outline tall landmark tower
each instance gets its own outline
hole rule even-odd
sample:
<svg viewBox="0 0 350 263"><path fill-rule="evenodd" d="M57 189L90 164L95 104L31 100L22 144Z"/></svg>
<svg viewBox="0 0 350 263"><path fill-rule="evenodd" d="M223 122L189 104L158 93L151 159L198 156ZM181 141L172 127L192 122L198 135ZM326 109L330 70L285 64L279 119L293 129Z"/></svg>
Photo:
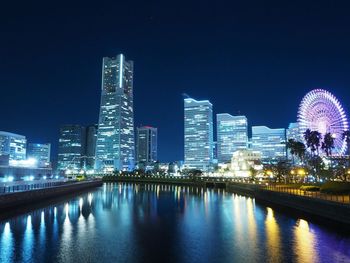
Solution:
<svg viewBox="0 0 350 263"><path fill-rule="evenodd" d="M98 130L96 146L96 152L95 169L101 171L124 170L129 170L133 168L134 164L134 131L133 96L133 61L127 61L122 53L115 57L104 57L102 69L102 89L99 118Z"/></svg>

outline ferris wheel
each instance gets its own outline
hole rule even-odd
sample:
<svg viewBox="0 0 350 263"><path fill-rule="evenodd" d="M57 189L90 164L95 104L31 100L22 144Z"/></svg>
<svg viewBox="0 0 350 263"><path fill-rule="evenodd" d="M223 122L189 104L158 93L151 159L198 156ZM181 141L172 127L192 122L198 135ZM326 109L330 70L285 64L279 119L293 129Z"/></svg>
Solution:
<svg viewBox="0 0 350 263"><path fill-rule="evenodd" d="M298 114L298 123L302 139L304 132L308 129L320 132L323 136L327 133L331 133L334 139L335 139L334 144L335 147L333 151L337 156L345 153L347 145L343 138L343 132L349 129L348 121L344 110L338 99L331 93L322 89L315 89L305 95L300 104Z"/></svg>

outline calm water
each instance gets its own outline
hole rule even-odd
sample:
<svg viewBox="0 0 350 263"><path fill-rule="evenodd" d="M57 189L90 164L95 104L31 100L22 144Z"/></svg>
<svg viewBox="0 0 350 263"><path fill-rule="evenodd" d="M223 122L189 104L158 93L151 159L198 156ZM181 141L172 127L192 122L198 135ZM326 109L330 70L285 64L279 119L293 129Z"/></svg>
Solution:
<svg viewBox="0 0 350 263"><path fill-rule="evenodd" d="M256 203L254 199L225 192L221 190L204 190L188 187L145 185L106 184L102 187L41 209L0 222L0 262L155 262L334 262L350 262L350 237L335 232L302 219L293 218Z"/></svg>

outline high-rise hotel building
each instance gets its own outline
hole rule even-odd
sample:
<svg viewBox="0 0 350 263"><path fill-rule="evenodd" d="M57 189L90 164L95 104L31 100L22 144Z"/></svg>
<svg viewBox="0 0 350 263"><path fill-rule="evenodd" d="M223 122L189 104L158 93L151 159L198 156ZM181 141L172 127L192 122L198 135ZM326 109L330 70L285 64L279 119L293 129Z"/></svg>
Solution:
<svg viewBox="0 0 350 263"><path fill-rule="evenodd" d="M261 152L263 161L271 161L285 159L286 157L286 132L284 128L271 129L265 126L252 126L252 150Z"/></svg>
<svg viewBox="0 0 350 263"><path fill-rule="evenodd" d="M95 168L100 171L125 170L129 170L133 168L134 164L134 154L135 150L134 139L133 92L133 61L126 60L122 53L115 57L104 57L102 68L102 90L100 108L96 150Z"/></svg>
<svg viewBox="0 0 350 263"><path fill-rule="evenodd" d="M217 114L217 153L218 163L230 162L234 152L238 150L243 150L247 149L248 145L248 124L246 116L233 116L226 113Z"/></svg>
<svg viewBox="0 0 350 263"><path fill-rule="evenodd" d="M213 113L212 104L208 100L198 101L191 98L186 98L184 101L184 139L185 161L185 167L192 169L199 169L206 171L210 169L213 161Z"/></svg>
<svg viewBox="0 0 350 263"><path fill-rule="evenodd" d="M60 129L60 133L58 149L58 170L61 171L69 170L73 170L77 171L81 169L82 165L82 156L84 156L85 150L86 131L84 127L80 125L63 125Z"/></svg>

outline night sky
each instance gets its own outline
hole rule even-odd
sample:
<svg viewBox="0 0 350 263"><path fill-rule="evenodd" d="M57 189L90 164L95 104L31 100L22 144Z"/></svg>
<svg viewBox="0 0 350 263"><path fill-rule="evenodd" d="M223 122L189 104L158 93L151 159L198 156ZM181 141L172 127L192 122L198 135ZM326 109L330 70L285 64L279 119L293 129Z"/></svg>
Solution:
<svg viewBox="0 0 350 263"><path fill-rule="evenodd" d="M51 142L53 146L53 159L56 158L59 128L63 124L84 124L97 123L100 100L102 57L122 53L129 59L134 61L134 97L135 125L151 125L159 128L159 160L164 161L183 160L183 92L196 99L208 99L214 104L214 113L227 112L233 114L241 113L247 116L250 125L266 125L272 128L287 127L288 123L296 120L298 105L304 94L314 88L324 88L334 93L340 100L348 112L350 91L350 1L273 1L251 0L216 2L206 1L127 1L97 2L93 3L75 1L65 4L60 1L31 2L27 1L7 1L1 5L0 16L0 113L0 130L8 131L26 135L30 142Z"/></svg>

